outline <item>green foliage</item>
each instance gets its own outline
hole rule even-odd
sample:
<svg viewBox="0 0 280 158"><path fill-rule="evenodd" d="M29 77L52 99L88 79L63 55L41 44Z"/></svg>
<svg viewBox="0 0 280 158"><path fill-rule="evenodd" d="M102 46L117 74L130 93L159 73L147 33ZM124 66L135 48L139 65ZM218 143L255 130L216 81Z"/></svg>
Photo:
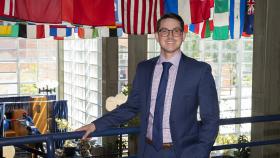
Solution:
<svg viewBox="0 0 280 158"><path fill-rule="evenodd" d="M128 96L131 91L131 85L124 85L121 92L122 93L126 96Z"/></svg>
<svg viewBox="0 0 280 158"><path fill-rule="evenodd" d="M247 143L249 142L249 138L247 136L243 135L238 136L233 134L228 134L226 135L218 135L218 137L216 139L216 144L222 145L227 144L234 144ZM224 150L222 155L237 158L249 158L250 154L250 148L248 147L243 147L245 148L240 148L232 152L232 150Z"/></svg>
<svg viewBox="0 0 280 158"><path fill-rule="evenodd" d="M137 116L135 117L127 122L127 123L123 125L126 127L136 127L140 125L140 120L139 116ZM124 85L121 92L122 93L127 96L130 94L131 90L131 85Z"/></svg>
<svg viewBox="0 0 280 158"><path fill-rule="evenodd" d="M20 93L23 94L37 94L38 92L37 88L35 84L21 84L20 87Z"/></svg>
<svg viewBox="0 0 280 158"><path fill-rule="evenodd" d="M234 156L237 158L249 158L250 154L250 148L248 147L244 147L240 148L236 151L234 151ZM247 137L244 135L240 135L238 138L238 144L243 143L247 143L249 142Z"/></svg>

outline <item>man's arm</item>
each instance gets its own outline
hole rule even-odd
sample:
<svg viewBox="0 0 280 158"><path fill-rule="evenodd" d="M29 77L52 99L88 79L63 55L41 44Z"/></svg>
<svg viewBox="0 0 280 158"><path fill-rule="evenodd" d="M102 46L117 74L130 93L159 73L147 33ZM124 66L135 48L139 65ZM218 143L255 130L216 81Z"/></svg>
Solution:
<svg viewBox="0 0 280 158"><path fill-rule="evenodd" d="M198 158L208 158L215 140L218 133L219 125L219 111L218 98L214 79L213 78L210 65L207 64L207 66L200 80L198 94L199 100L200 112L201 122L199 130L199 142L197 146L198 150Z"/></svg>

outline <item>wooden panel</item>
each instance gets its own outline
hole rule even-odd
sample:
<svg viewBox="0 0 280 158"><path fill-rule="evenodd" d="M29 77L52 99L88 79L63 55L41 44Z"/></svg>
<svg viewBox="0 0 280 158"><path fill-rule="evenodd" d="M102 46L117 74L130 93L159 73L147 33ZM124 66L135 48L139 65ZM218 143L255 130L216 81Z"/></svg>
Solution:
<svg viewBox="0 0 280 158"><path fill-rule="evenodd" d="M48 115L47 101L47 98L45 97L37 97L32 100L37 102L32 103L32 112L34 124L42 134L43 134L47 133L48 127L47 119ZM44 102L39 102L42 101Z"/></svg>

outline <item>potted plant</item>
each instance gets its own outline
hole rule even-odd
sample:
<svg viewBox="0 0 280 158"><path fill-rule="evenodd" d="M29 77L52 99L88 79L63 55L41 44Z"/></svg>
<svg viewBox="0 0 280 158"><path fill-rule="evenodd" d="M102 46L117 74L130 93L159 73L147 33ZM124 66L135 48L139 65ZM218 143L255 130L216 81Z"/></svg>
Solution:
<svg viewBox="0 0 280 158"><path fill-rule="evenodd" d="M216 144L222 145L223 144L232 144L245 143L249 142L249 140L247 136L243 135L241 135L237 137L236 135L232 134L221 135L219 134L216 140ZM213 157L214 158L249 158L250 152L250 148L248 147L242 147L244 148L239 148L236 150L223 150L222 155Z"/></svg>
<svg viewBox="0 0 280 158"><path fill-rule="evenodd" d="M77 147L77 143L73 140L66 140L63 145L63 150L59 149L56 153L58 153L59 156L75 156L76 154ZM62 131L64 130L65 131L72 131L72 129L69 125L68 121L65 119L56 118L55 120L58 126L58 129Z"/></svg>
<svg viewBox="0 0 280 158"><path fill-rule="evenodd" d="M250 154L250 148L248 147L241 147L243 148L238 148L237 151L234 151L234 156L237 158L249 158ZM241 135L238 137L238 141L239 145L241 143L248 143L249 141L247 136L245 135Z"/></svg>

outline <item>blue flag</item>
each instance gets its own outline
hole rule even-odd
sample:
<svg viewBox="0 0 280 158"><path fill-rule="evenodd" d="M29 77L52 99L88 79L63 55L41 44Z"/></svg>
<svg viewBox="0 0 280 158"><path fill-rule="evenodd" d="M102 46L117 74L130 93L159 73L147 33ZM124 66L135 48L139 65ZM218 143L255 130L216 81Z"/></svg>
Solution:
<svg viewBox="0 0 280 158"><path fill-rule="evenodd" d="M247 0L247 7L246 7L247 9L245 15L244 28L243 32L244 32L249 35L253 34L254 30L254 10L255 0Z"/></svg>

